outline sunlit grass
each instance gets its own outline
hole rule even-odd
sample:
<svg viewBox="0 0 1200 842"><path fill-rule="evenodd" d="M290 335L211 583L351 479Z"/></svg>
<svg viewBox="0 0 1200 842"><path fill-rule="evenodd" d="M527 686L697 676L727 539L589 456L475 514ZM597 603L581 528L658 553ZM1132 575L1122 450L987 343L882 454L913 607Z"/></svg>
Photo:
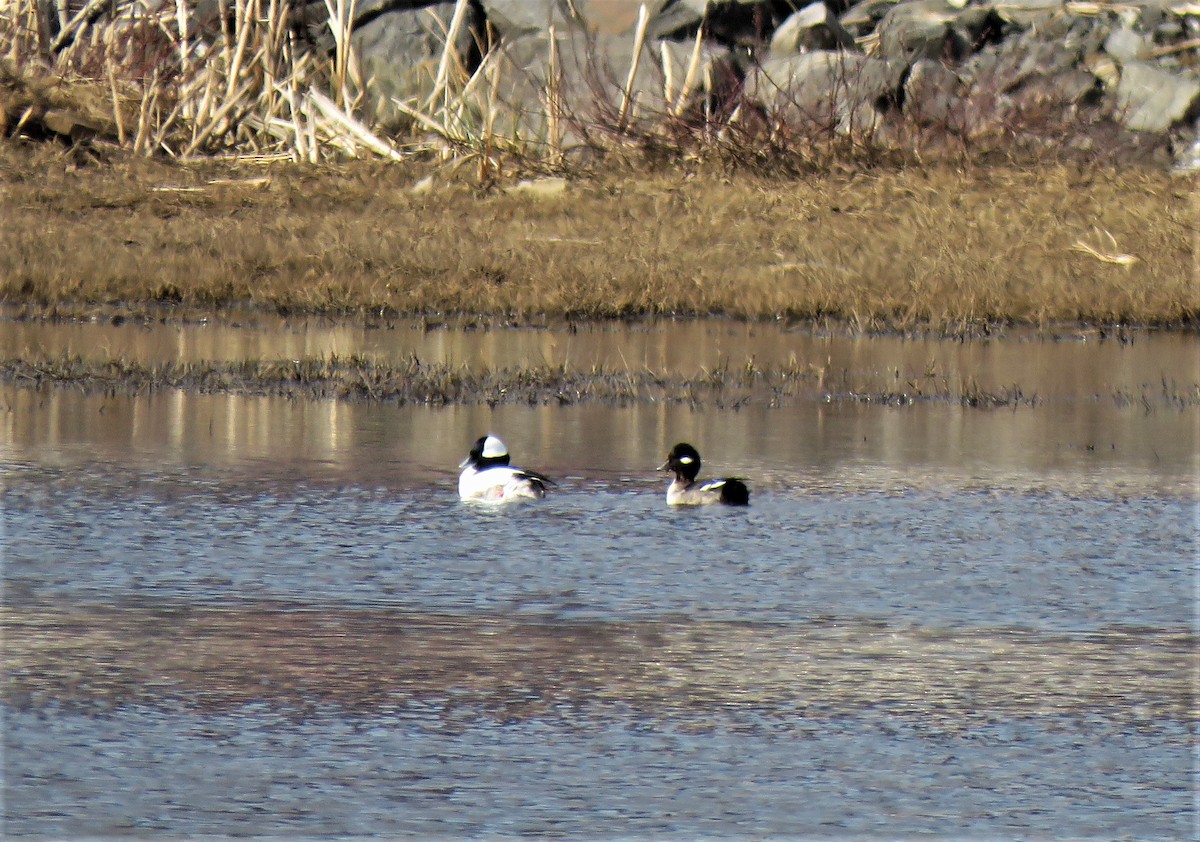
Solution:
<svg viewBox="0 0 1200 842"><path fill-rule="evenodd" d="M704 169L597 171L544 193L482 188L471 180L435 182L432 189L412 190L427 174L416 165L359 163L340 167L249 166L209 161L185 167L133 160L101 168L68 168L52 155L0 148L0 216L0 299L39 310L83 314L106 307L164 304L201 308L248 304L273 310L362 316L454 312L501 317L546 315L578 318L662 314L832 320L863 330L938 330L967 335L988 324L1118 323L1177 326L1195 323L1200 307L1195 245L1197 209L1191 182L1148 170L911 169L776 180Z"/></svg>

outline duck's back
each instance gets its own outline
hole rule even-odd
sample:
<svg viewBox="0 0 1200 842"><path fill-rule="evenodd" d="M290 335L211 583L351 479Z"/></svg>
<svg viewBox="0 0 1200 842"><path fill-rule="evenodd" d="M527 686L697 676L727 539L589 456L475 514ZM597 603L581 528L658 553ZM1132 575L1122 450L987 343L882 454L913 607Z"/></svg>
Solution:
<svg viewBox="0 0 1200 842"><path fill-rule="evenodd" d="M735 505L740 506L749 504L749 489L741 479L731 477L707 482L700 488L703 492L715 496L717 502L727 505Z"/></svg>
<svg viewBox="0 0 1200 842"><path fill-rule="evenodd" d="M473 468L468 468L461 473L459 481L460 499L496 502L522 498L539 499L545 496L547 479L537 473L507 466L495 466L481 471Z"/></svg>
<svg viewBox="0 0 1200 842"><path fill-rule="evenodd" d="M727 478L702 483L688 483L678 480L672 482L667 491L667 501L669 505L684 506L698 506L715 504L736 505L749 505L749 490L743 481L735 478Z"/></svg>
<svg viewBox="0 0 1200 842"><path fill-rule="evenodd" d="M728 505L749 505L749 489L743 481L737 478L726 478L705 484L705 488L717 492L720 503Z"/></svg>

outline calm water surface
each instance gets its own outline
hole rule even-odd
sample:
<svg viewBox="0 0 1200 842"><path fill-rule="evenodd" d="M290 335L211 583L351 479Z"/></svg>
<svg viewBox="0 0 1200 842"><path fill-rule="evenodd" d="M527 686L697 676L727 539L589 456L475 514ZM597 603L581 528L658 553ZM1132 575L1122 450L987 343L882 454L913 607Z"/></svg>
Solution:
<svg viewBox="0 0 1200 842"><path fill-rule="evenodd" d="M831 340L739 328L732 357L816 359L859 380L937 363L956 377L1035 385L1041 404L986 411L939 403L897 408L821 399L722 411L673 405L425 408L160 393L134 398L0 387L4 571L4 835L44 838L113 835L720 837L1181 838L1195 837L1197 441L1197 404L1171 399L1198 385L1195 338L974 344ZM670 328L588 333L542 332L402 330L365 332L380 355L412 353L411 342L444 339L467 364L520 364L525 342L572 343L573 355L658 354L654 364L693 373ZM543 503L497 512L458 503L454 468L472 439L489 429L504 436L516 460L560 478L558 492ZM747 476L755 495L748 511L667 511L656 464L678 438L700 445L706 470ZM206 327L158 328L93 326L150 360L262 354L263 331L218 326L209 350L180 350L179 335L202 343ZM292 327L307 354L364 352L316 324ZM62 349L91 329L57 337L6 324L0 345Z"/></svg>

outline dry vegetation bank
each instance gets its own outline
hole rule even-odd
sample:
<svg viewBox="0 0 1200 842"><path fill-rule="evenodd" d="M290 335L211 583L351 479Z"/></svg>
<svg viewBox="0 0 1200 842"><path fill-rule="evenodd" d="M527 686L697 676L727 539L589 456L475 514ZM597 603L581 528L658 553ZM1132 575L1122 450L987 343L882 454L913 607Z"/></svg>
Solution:
<svg viewBox="0 0 1200 842"><path fill-rule="evenodd" d="M31 151L14 143L0 148L0 300L24 306L29 316L132 312L156 305L211 309L234 305L363 317L455 312L493 316L597 318L663 314L839 320L861 329L970 331L985 324L1116 323L1190 327L1200 314L1197 274L1197 204L1194 180L1143 169L938 168L831 172L784 179L680 167L583 173L541 192L439 175L415 190L429 172L415 164L357 162L333 167L213 161L179 164L131 158L99 166L44 148Z"/></svg>

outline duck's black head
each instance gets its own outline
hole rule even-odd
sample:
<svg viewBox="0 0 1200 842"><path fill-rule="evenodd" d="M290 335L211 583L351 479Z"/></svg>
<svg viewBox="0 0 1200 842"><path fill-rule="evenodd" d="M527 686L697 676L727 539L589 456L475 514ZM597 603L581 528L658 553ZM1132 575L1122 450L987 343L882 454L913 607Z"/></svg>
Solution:
<svg viewBox="0 0 1200 842"><path fill-rule="evenodd" d="M669 453L666 460L659 470L669 470L674 472L677 478L690 483L695 480L701 468L701 460L698 451L690 444L681 442L675 445Z"/></svg>
<svg viewBox="0 0 1200 842"><path fill-rule="evenodd" d="M500 439L489 434L478 439L474 444L467 458L461 463L460 467L474 466L478 471L497 466L509 465L510 457L506 447Z"/></svg>

